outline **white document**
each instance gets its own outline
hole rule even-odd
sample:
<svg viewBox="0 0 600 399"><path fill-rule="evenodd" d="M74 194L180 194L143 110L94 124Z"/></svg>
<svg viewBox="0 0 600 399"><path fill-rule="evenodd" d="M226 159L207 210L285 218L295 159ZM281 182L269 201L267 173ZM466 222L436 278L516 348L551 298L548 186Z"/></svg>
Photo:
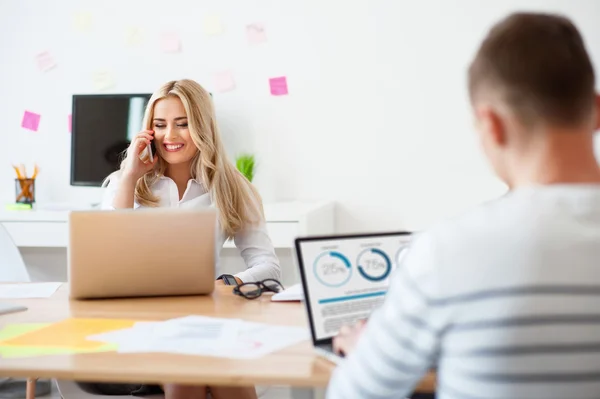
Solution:
<svg viewBox="0 0 600 399"><path fill-rule="evenodd" d="M260 323L254 323L246 322L243 327L238 341L229 353L223 354L223 357L238 359L249 359L258 358L269 354L309 339L309 333L306 328L282 326L278 326Z"/></svg>
<svg viewBox="0 0 600 399"><path fill-rule="evenodd" d="M59 282L57 283L54 282L50 283L34 283L12 284L0 284L0 298L20 299L33 298L47 298L53 295L62 284Z"/></svg>
<svg viewBox="0 0 600 399"><path fill-rule="evenodd" d="M307 329L298 327L276 326L266 324L246 322L238 319L230 319L199 316L190 316L182 318L173 319L162 322L138 322L133 327L90 336L88 340L117 344L119 353L168 353L216 357L236 359L246 359L257 358L305 340L309 337Z"/></svg>
<svg viewBox="0 0 600 399"><path fill-rule="evenodd" d="M118 352L125 353L152 352L163 352L196 355L211 355L223 350L236 342L242 321L237 319L212 318L201 316L190 316L182 318L173 319L162 322L143 322L137 323L131 328L91 336L86 339L91 340L118 344Z"/></svg>
<svg viewBox="0 0 600 399"><path fill-rule="evenodd" d="M304 298L303 291L301 283L298 283L272 296L271 299L273 301L302 301Z"/></svg>

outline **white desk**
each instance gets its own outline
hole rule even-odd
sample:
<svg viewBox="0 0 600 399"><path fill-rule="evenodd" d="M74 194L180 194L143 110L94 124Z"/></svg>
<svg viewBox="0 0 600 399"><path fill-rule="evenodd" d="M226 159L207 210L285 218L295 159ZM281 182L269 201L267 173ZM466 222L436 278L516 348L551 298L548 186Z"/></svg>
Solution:
<svg viewBox="0 0 600 399"><path fill-rule="evenodd" d="M334 203L330 202L307 202L294 201L286 202L264 203L264 209L268 232L276 248L292 248L294 240L297 236L327 234L331 234L335 232ZM0 211L0 222L6 229L17 246L21 248L66 248L68 244L68 211L24 210L26 211ZM224 247L234 247L233 242L226 242Z"/></svg>

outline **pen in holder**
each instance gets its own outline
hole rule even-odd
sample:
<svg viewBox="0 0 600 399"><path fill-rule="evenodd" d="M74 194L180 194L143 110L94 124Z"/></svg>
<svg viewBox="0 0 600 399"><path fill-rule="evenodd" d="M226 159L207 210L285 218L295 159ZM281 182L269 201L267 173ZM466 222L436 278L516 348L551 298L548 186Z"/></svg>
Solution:
<svg viewBox="0 0 600 399"><path fill-rule="evenodd" d="M16 203L25 204L33 204L35 201L35 179L31 178L16 178L15 181L16 199Z"/></svg>

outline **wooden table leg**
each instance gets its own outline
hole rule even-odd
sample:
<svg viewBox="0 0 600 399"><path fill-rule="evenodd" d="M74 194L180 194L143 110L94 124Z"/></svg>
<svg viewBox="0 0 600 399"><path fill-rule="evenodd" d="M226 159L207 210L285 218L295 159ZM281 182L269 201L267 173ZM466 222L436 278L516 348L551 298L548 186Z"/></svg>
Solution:
<svg viewBox="0 0 600 399"><path fill-rule="evenodd" d="M26 392L26 399L35 399L36 383L37 379L33 378L29 378L27 379Z"/></svg>

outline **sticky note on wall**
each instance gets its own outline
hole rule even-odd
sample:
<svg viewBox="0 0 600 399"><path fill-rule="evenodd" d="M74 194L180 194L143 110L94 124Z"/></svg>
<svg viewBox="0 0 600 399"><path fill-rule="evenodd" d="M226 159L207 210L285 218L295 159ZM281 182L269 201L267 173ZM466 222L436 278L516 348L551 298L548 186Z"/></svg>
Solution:
<svg viewBox="0 0 600 399"><path fill-rule="evenodd" d="M176 53L181 51L181 41L179 35L175 32L166 32L161 35L160 41L161 51L168 53Z"/></svg>
<svg viewBox="0 0 600 399"><path fill-rule="evenodd" d="M76 12L73 17L73 25L74 29L80 32L86 32L90 30L92 23L92 17L91 13L87 12Z"/></svg>
<svg viewBox="0 0 600 399"><path fill-rule="evenodd" d="M130 27L126 29L125 36L125 41L127 46L136 46L142 43L143 41L143 31L141 28L135 27Z"/></svg>
<svg viewBox="0 0 600 399"><path fill-rule="evenodd" d="M222 22L219 16L213 15L208 15L204 20L203 26L203 30L205 34L211 36L220 35L223 31L223 27Z"/></svg>
<svg viewBox="0 0 600 399"><path fill-rule="evenodd" d="M215 74L214 78L214 82L216 91L221 92L225 92L233 90L235 87L235 82L232 73L229 71L223 71Z"/></svg>
<svg viewBox="0 0 600 399"><path fill-rule="evenodd" d="M56 67L56 64L53 57L48 51L44 51L36 56L36 62L39 70L43 72L46 72Z"/></svg>
<svg viewBox="0 0 600 399"><path fill-rule="evenodd" d="M30 111L25 110L24 113L21 126L26 129L33 131L38 131L41 115Z"/></svg>
<svg viewBox="0 0 600 399"><path fill-rule="evenodd" d="M271 78L269 80L271 94L275 96L288 95L288 91L287 80L285 76L281 77Z"/></svg>
<svg viewBox="0 0 600 399"><path fill-rule="evenodd" d="M92 75L92 79L95 89L100 91L107 90L115 86L115 82L113 74L109 71L105 70L98 70Z"/></svg>
<svg viewBox="0 0 600 399"><path fill-rule="evenodd" d="M267 41L267 39L264 25L259 23L255 23L247 26L246 31L248 42L251 44L259 44Z"/></svg>

